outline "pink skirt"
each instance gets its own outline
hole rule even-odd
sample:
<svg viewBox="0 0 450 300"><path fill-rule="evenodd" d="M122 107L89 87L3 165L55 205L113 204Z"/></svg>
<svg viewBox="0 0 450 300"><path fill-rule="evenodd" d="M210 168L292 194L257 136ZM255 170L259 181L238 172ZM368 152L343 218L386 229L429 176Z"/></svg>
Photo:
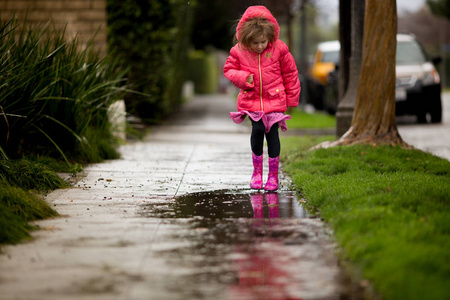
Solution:
<svg viewBox="0 0 450 300"><path fill-rule="evenodd" d="M230 112L230 117L237 125L243 122L247 115L254 121L257 122L260 120L262 120L265 127L265 131L269 133L271 126L277 123L283 132L287 130L287 125L286 121L292 118L290 115L286 115L282 112L273 112L266 114L261 111L254 112L244 111L238 112Z"/></svg>

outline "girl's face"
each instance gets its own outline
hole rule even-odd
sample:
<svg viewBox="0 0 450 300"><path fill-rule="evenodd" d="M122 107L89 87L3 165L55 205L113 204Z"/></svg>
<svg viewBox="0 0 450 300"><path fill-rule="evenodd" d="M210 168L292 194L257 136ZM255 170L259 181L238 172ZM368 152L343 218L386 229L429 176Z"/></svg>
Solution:
<svg viewBox="0 0 450 300"><path fill-rule="evenodd" d="M251 41L251 50L257 53L262 53L267 46L268 44L268 39L263 35L260 36L255 38Z"/></svg>

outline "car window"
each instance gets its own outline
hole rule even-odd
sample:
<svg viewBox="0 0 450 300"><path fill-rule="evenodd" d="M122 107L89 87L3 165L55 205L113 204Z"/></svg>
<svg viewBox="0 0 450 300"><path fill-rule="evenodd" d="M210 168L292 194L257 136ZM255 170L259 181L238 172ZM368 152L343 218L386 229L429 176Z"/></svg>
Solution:
<svg viewBox="0 0 450 300"><path fill-rule="evenodd" d="M426 58L419 44L415 42L411 41L401 41L397 42L397 46L396 63L400 65L409 64L421 64L426 62Z"/></svg>
<svg viewBox="0 0 450 300"><path fill-rule="evenodd" d="M339 62L339 51L326 51L328 52L323 52L322 61L323 62L331 62L335 63Z"/></svg>

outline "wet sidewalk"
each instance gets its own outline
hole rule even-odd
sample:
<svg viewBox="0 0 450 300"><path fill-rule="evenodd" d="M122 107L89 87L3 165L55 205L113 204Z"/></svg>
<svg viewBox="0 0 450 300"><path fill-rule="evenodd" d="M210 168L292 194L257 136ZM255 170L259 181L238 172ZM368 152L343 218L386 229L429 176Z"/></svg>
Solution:
<svg viewBox="0 0 450 300"><path fill-rule="evenodd" d="M281 174L281 188L276 194L251 191L248 185L252 169L249 141L249 126L233 124L227 112L235 110L234 101L226 95L197 97L184 106L168 125L155 128L143 142L134 142L121 147L122 159L88 166L85 170L85 176L73 188L56 191L45 197L60 214L60 218L38 222L42 230L33 233L34 241L14 246L5 246L0 257L0 299L90 299L125 299L129 300L154 299L350 299L348 285L338 266L334 245L330 240L325 226L317 219L309 218L290 187L289 178ZM265 162L264 178L267 173L267 162Z"/></svg>

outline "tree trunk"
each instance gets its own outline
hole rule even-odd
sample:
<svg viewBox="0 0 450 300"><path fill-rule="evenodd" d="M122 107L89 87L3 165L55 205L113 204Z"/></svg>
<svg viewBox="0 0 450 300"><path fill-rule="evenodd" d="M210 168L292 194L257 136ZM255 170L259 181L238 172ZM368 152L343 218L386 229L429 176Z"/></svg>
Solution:
<svg viewBox="0 0 450 300"><path fill-rule="evenodd" d="M397 21L396 0L366 0L363 40L362 63L359 85L356 98L356 104L350 129L336 142L323 145L321 147L364 143L377 145L382 144L400 145L405 147L409 147L402 139L398 132L395 117L395 66L396 44Z"/></svg>

